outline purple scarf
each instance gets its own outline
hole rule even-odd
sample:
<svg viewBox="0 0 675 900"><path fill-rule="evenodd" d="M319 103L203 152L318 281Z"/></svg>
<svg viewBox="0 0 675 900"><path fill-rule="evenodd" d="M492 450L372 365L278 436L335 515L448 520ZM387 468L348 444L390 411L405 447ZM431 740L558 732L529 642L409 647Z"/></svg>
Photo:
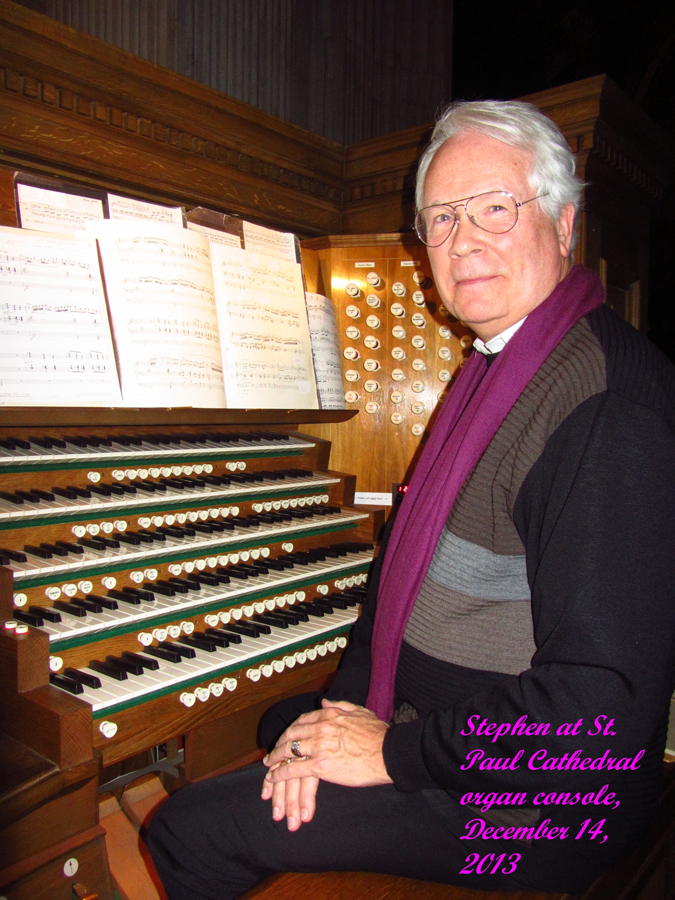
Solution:
<svg viewBox="0 0 675 900"><path fill-rule="evenodd" d="M418 462L391 534L382 569L371 649L372 667L367 707L386 722L392 718L395 676L405 628L435 550L437 542L458 493L518 398L552 351L578 320L603 302L603 289L598 276L578 264L529 316L486 373L486 359L481 353L473 352L446 399L426 446Z"/></svg>

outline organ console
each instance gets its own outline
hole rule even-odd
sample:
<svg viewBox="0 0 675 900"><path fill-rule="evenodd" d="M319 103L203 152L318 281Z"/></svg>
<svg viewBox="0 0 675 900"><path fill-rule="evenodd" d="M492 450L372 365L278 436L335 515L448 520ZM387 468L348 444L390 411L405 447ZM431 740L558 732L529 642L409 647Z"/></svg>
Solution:
<svg viewBox="0 0 675 900"><path fill-rule="evenodd" d="M359 610L374 549L374 517L352 507L355 478L328 469L330 444L278 423L290 416L287 412L58 410L4 410L0 438L0 570L3 575L0 703L6 752L19 762L27 752L32 766L27 783L13 785L14 817L0 815L3 897L27 898L37 877L49 885L49 898L70 897L74 878L63 877L64 854L88 861L87 887L112 900L96 814L97 771L179 737L184 746L182 777L188 781L216 772L255 750L255 725L265 707L283 695L320 686L334 669ZM48 773L53 793L36 797L35 771ZM350 413L303 412L295 417L345 419ZM63 817L70 791L73 804L70 817ZM31 833L30 821L40 823L39 834Z"/></svg>

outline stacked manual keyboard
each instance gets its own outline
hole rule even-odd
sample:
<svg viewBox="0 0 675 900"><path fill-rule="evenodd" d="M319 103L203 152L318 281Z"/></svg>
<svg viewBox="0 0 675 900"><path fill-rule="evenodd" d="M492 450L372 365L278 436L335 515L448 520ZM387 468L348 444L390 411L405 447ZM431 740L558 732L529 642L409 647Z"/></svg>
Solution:
<svg viewBox="0 0 675 900"><path fill-rule="evenodd" d="M209 729L307 684L317 685L333 671L359 613L374 548L371 518L352 507L354 478L327 469L327 446L322 442L282 429L226 427L203 431L175 424L159 428L81 429L51 425L42 429L3 429L0 438L0 564L13 574L13 616L4 629L43 636L52 687L84 704L91 713L95 745L105 766L178 736L186 748L186 761L199 756L201 768L219 768L219 750L204 738Z"/></svg>

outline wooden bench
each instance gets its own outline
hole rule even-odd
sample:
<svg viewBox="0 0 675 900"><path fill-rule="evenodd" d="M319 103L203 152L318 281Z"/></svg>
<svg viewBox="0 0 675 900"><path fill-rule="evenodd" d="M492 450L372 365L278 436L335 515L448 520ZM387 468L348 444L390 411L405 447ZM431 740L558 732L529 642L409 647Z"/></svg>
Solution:
<svg viewBox="0 0 675 900"><path fill-rule="evenodd" d="M465 888L420 881L400 877L370 873L332 872L313 874L287 873L274 876L244 895L243 900L675 900L675 763L664 765L664 788L656 816L644 841L620 863L600 878L580 897L563 894L476 891Z"/></svg>

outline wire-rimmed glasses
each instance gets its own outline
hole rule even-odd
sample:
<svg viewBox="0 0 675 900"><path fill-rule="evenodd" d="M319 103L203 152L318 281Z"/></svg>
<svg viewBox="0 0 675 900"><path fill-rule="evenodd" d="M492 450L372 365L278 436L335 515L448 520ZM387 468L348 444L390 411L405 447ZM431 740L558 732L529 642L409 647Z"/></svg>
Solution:
<svg viewBox="0 0 675 900"><path fill-rule="evenodd" d="M463 207L467 216L473 224L487 232L495 234L507 233L514 227L518 219L519 207L547 195L543 194L518 203L510 192L499 190L484 193L450 203L437 204L423 208L416 214L414 227L421 241L428 247L438 247L448 238L459 221L458 209Z"/></svg>

